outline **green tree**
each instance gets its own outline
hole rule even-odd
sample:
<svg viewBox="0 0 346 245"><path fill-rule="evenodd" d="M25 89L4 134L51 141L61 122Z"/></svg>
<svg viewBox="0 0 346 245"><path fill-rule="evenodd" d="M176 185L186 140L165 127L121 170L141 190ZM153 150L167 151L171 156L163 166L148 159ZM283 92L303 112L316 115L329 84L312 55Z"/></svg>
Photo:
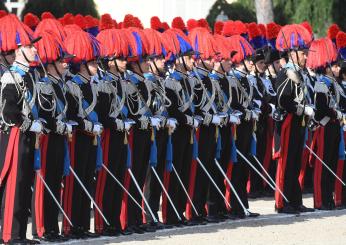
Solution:
<svg viewBox="0 0 346 245"><path fill-rule="evenodd" d="M38 16L40 16L43 12L48 11L50 11L54 16L59 17L63 15L64 13L62 9L62 4L61 0L50 1L44 0L29 0L26 4L22 12L22 19L25 14L26 14L30 12Z"/></svg>
<svg viewBox="0 0 346 245"><path fill-rule="evenodd" d="M22 18L26 13L30 12L38 16L42 13L46 11L50 11L54 16L59 17L63 16L67 12L74 14L91 15L95 17L99 17L94 0L56 0L52 1L42 0L29 0L26 4L22 13Z"/></svg>
<svg viewBox="0 0 346 245"><path fill-rule="evenodd" d="M208 15L206 19L208 22L210 26L214 26L216 19L221 13L221 12L229 18L227 19L234 20L240 20L244 22L251 22L256 21L256 15L254 10L247 7L238 2L236 2L229 4L227 1L223 0L217 0L211 8Z"/></svg>
<svg viewBox="0 0 346 245"><path fill-rule="evenodd" d="M8 11L8 10L5 5L3 0L1 0L0 3L0 10L4 10Z"/></svg>
<svg viewBox="0 0 346 245"><path fill-rule="evenodd" d="M65 13L68 12L75 14L90 15L94 17L99 17L98 11L97 11L95 2L93 1L95 0L59 0L62 2L63 10Z"/></svg>

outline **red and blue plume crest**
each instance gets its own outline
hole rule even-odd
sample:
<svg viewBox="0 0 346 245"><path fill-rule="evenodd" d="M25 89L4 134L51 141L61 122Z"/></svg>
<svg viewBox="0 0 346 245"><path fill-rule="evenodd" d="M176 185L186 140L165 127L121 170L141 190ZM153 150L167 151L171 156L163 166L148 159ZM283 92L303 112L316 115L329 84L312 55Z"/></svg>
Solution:
<svg viewBox="0 0 346 245"><path fill-rule="evenodd" d="M125 28L134 27L134 19L133 15L129 14L128 14L124 16L123 25L122 23L122 28Z"/></svg>
<svg viewBox="0 0 346 245"><path fill-rule="evenodd" d="M100 43L100 54L102 57L106 57L110 58L115 56L116 57L127 57L129 52L128 44L129 46L129 40L127 39L127 35L125 35L124 30L118 29L113 29L115 28L111 29L107 29L103 30L98 34L96 38Z"/></svg>
<svg viewBox="0 0 346 245"><path fill-rule="evenodd" d="M148 40L150 40L147 54L150 56L164 56L164 58L167 54L167 49L166 44L164 41L161 33L153 29L152 29L146 28L148 29L144 29L144 33Z"/></svg>
<svg viewBox="0 0 346 245"><path fill-rule="evenodd" d="M336 39L336 43L338 50L339 53L342 59L346 60L346 33L341 31L337 34Z"/></svg>
<svg viewBox="0 0 346 245"><path fill-rule="evenodd" d="M96 38L92 35L86 32L82 31L77 31L72 34L66 38L64 42L66 49L69 54L73 54L75 56L73 60L73 62L78 63L82 63L94 60L100 56L100 45Z"/></svg>
<svg viewBox="0 0 346 245"><path fill-rule="evenodd" d="M195 55L196 58L200 58L204 60L211 58L215 58L219 52L217 48L217 46L216 42L214 38L209 32L207 29L199 27L198 27L196 28L195 28L190 32L188 36L192 45L192 47L196 54Z"/></svg>
<svg viewBox="0 0 346 245"><path fill-rule="evenodd" d="M50 12L48 11L44 12L41 14L41 20L46 19L56 19L54 15Z"/></svg>
<svg viewBox="0 0 346 245"><path fill-rule="evenodd" d="M184 32L179 29L173 28L164 32L164 35L166 35L166 39L169 40L171 40L171 44L170 46L172 53L176 56L178 56L186 54L192 51L193 51L192 46L189 39L185 34Z"/></svg>
<svg viewBox="0 0 346 245"><path fill-rule="evenodd" d="M111 14L103 14L100 19L99 24L99 29L100 31L108 29L112 29L116 27L115 26L113 20L110 15Z"/></svg>
<svg viewBox="0 0 346 245"><path fill-rule="evenodd" d="M35 32L41 32L48 31L53 33L62 41L66 38L66 34L62 25L57 19L47 18L45 19L43 19L37 26L35 30Z"/></svg>
<svg viewBox="0 0 346 245"><path fill-rule="evenodd" d="M92 16L88 15L84 17L86 24L86 28L85 30L89 33L93 35L95 38L99 32L98 23L99 22L96 18L96 22L95 20Z"/></svg>
<svg viewBox="0 0 346 245"><path fill-rule="evenodd" d="M143 25L141 21L138 17L134 17L133 20L134 27L138 28L143 30L144 29Z"/></svg>
<svg viewBox="0 0 346 245"><path fill-rule="evenodd" d="M263 36L261 31L258 27L256 23L253 22L248 25L248 31L250 44L252 45L255 50L260 49L262 49L266 44L266 42L264 36Z"/></svg>
<svg viewBox="0 0 346 245"><path fill-rule="evenodd" d="M134 39L134 42L130 43L129 57L129 61L142 61L142 58L148 55L149 46L149 42L143 30L133 27L128 28Z"/></svg>
<svg viewBox="0 0 346 245"><path fill-rule="evenodd" d="M266 27L266 39L268 44L271 48L276 49L276 40L281 28L281 26L273 22L269 23L268 23Z"/></svg>
<svg viewBox="0 0 346 245"><path fill-rule="evenodd" d="M312 41L312 37L310 33L302 26L298 24L293 24L289 25L283 26L279 33L276 42L276 48L280 51L294 50L301 49L308 49Z"/></svg>
<svg viewBox="0 0 346 245"><path fill-rule="evenodd" d="M39 24L40 20L37 16L31 13L27 13L24 17L24 21L23 19L24 24L31 28L33 30L35 30L36 26Z"/></svg>
<svg viewBox="0 0 346 245"><path fill-rule="evenodd" d="M329 38L334 42L336 41L336 37L339 31L340 31L340 27L336 24L333 24L328 28L327 33L328 38Z"/></svg>
<svg viewBox="0 0 346 245"><path fill-rule="evenodd" d="M61 39L57 38L55 34L51 32L47 31L42 31L44 32L35 32L35 37L41 37L41 39L36 43L35 44L36 49L37 47L38 54L40 57L43 63L51 63L61 58L63 58L66 53L66 50L63 43Z"/></svg>
<svg viewBox="0 0 346 245"><path fill-rule="evenodd" d="M221 35L222 33L222 31L224 24L222 21L216 21L214 25L214 34L218 34Z"/></svg>
<svg viewBox="0 0 346 245"><path fill-rule="evenodd" d="M161 21L160 21L159 17L155 16L153 16L152 18L151 16L150 23L151 28L157 31L163 32L162 25Z"/></svg>
<svg viewBox="0 0 346 245"><path fill-rule="evenodd" d="M327 65L331 64L337 60L338 53L334 44L329 38L322 38L320 39L314 40L311 44L310 48L311 52L309 52L307 60L306 66L312 69L318 69L327 67Z"/></svg>
<svg viewBox="0 0 346 245"><path fill-rule="evenodd" d="M73 14L69 13L67 13L63 16L64 20L64 25L68 25L76 23L74 21L75 16L74 18Z"/></svg>
<svg viewBox="0 0 346 245"><path fill-rule="evenodd" d="M21 22L19 20L16 15L12 14L9 14L1 18L0 25L0 41L1 51L4 52L8 52L16 49L20 46L26 46L31 44L31 40L33 40L33 35L32 30L25 25Z"/></svg>
<svg viewBox="0 0 346 245"><path fill-rule="evenodd" d="M251 45L243 36L239 35L234 35L232 36L227 38L227 46L229 47L230 53L234 53L234 54L231 59L233 63L237 64L242 62L242 61L248 57L253 56L255 52Z"/></svg>
<svg viewBox="0 0 346 245"><path fill-rule="evenodd" d="M183 20L179 15L178 17L175 17L172 21L172 25L171 23L172 28L180 29L182 31L186 34L187 34L187 29L185 24Z"/></svg>
<svg viewBox="0 0 346 245"><path fill-rule="evenodd" d="M301 25L308 30L308 31L313 37L313 31L312 27L308 21L305 21L300 24Z"/></svg>

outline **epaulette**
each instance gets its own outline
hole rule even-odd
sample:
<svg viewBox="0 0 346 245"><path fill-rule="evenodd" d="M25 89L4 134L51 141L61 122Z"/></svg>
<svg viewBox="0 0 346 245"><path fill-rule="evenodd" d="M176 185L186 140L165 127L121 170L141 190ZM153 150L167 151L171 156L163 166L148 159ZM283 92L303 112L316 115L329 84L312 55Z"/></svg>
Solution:
<svg viewBox="0 0 346 245"><path fill-rule="evenodd" d="M9 84L21 84L23 82L23 78L22 75L16 72L8 71L6 71L1 78L1 83L3 86Z"/></svg>
<svg viewBox="0 0 346 245"><path fill-rule="evenodd" d="M299 80L301 80L299 75L298 72L292 69L286 69L286 72L287 78L298 84L302 81Z"/></svg>
<svg viewBox="0 0 346 245"><path fill-rule="evenodd" d="M179 81L178 83L175 79L168 77L167 79L166 77L165 84L164 82L166 88L170 89L176 92L177 92L181 91L182 87Z"/></svg>

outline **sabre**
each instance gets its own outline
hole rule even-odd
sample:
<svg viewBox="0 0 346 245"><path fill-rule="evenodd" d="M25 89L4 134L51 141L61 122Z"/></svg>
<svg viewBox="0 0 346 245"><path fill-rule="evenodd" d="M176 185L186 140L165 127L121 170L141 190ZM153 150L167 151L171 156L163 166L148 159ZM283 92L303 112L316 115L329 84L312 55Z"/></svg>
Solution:
<svg viewBox="0 0 346 245"><path fill-rule="evenodd" d="M110 225L106 218L94 200L81 181L78 176L75 172L71 166L69 168L72 173L82 188L93 204L99 213L100 214L107 225Z"/></svg>
<svg viewBox="0 0 346 245"><path fill-rule="evenodd" d="M266 181L267 184L274 190L275 190L275 187L262 175L250 161L237 149L237 152L248 164L264 181Z"/></svg>
<svg viewBox="0 0 346 245"><path fill-rule="evenodd" d="M148 209L150 214L152 217L154 222L157 223L158 221L155 216L146 199L143 193L143 192L140 187L131 170L131 169L128 168L128 173L129 171L130 176L134 183L145 204Z"/></svg>
<svg viewBox="0 0 346 245"><path fill-rule="evenodd" d="M73 225L67 214L65 212L61 206L59 202L54 195L48 185L45 181L41 174L38 169L38 171L36 171L37 174L41 180L47 190L58 207L60 211L61 211L63 215L66 219L72 228L73 226Z"/></svg>
<svg viewBox="0 0 346 245"><path fill-rule="evenodd" d="M281 190L276 184L275 182L266 170L262 165L259 160L258 160L256 156L253 156L256 161L263 171L268 177L274 186L276 190L280 193L287 203L289 203L288 199L285 196Z"/></svg>
<svg viewBox="0 0 346 245"><path fill-rule="evenodd" d="M203 164L198 157L196 159L199 164L210 180L214 186L217 190L218 192L223 198L228 206L231 207L230 203L229 202L225 196L215 182Z"/></svg>
<svg viewBox="0 0 346 245"><path fill-rule="evenodd" d="M182 220L176 208L167 191L163 184L154 167L152 165L151 168L158 181L164 192L174 211L175 212L178 219L180 221Z"/></svg>
<svg viewBox="0 0 346 245"><path fill-rule="evenodd" d="M181 186L185 193L194 211L197 216L199 216L199 214L196 208L193 203L191 198L183 183L176 170L173 164L172 163L172 167L173 171L177 177L178 180L181 185Z"/></svg>
<svg viewBox="0 0 346 245"><path fill-rule="evenodd" d="M249 211L248 211L243 203L240 198L234 187L230 181L228 177L224 171L223 170L216 158L214 158L215 162L216 165L224 177L226 181L230 187L232 191L237 199L242 208L243 208L245 215L249 216L250 215Z"/></svg>
<svg viewBox="0 0 346 245"><path fill-rule="evenodd" d="M305 143L305 147L320 161L324 167L326 167L328 171L336 177L343 185L344 186L346 186L346 184L342 181L343 180L339 178L330 168L315 152L308 146Z"/></svg>
<svg viewBox="0 0 346 245"><path fill-rule="evenodd" d="M103 167L107 172L116 182L122 189L132 200L142 211L143 213L147 214L145 210L145 209L142 208L142 207L129 192L122 184L114 175L103 163L102 165Z"/></svg>

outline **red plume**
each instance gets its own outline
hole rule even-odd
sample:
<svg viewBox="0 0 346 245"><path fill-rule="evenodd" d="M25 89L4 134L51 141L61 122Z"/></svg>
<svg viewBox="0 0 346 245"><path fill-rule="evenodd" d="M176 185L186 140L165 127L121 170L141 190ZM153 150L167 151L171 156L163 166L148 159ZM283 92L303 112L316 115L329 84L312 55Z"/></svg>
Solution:
<svg viewBox="0 0 346 245"><path fill-rule="evenodd" d="M198 21L194 19L189 19L187 22L187 28L189 32L193 30L194 28L198 27Z"/></svg>
<svg viewBox="0 0 346 245"><path fill-rule="evenodd" d="M138 17L134 17L133 19L134 27L141 29L145 29L144 28L141 21Z"/></svg>
<svg viewBox="0 0 346 245"><path fill-rule="evenodd" d="M340 27L336 24L332 24L328 29L327 34L328 38L332 39L330 40L335 40L335 39L337 35L340 30Z"/></svg>
<svg viewBox="0 0 346 245"><path fill-rule="evenodd" d="M27 13L24 17L24 22L23 20L24 24L25 24L32 29L36 28L36 27L40 21L39 18L35 15L31 13Z"/></svg>
<svg viewBox="0 0 346 245"><path fill-rule="evenodd" d="M96 39L100 42L101 46L100 53L102 57L113 57L113 56L117 57L121 56L126 57L128 56L129 48L128 50L129 45L128 44L129 42L128 37L125 33L126 30L122 29L123 30L117 29L104 29L106 30L102 30L97 36Z"/></svg>
<svg viewBox="0 0 346 245"><path fill-rule="evenodd" d="M83 30L86 29L86 22L83 16L79 14L77 14L74 19L75 24L81 27Z"/></svg>
<svg viewBox="0 0 346 245"><path fill-rule="evenodd" d="M245 24L243 22L239 21L226 21L223 28L222 33L225 36L229 36L236 35L247 34L247 28Z"/></svg>
<svg viewBox="0 0 346 245"><path fill-rule="evenodd" d="M281 28L282 27L273 22L267 24L266 33L266 38L267 40L276 39L277 36L280 31Z"/></svg>
<svg viewBox="0 0 346 245"><path fill-rule="evenodd" d="M183 20L179 15L178 17L175 17L172 21L172 25L171 23L172 28L176 28L182 30L182 31L186 31L186 26Z"/></svg>
<svg viewBox="0 0 346 245"><path fill-rule="evenodd" d="M291 49L302 48L308 48L310 45L312 40L312 36L302 25L296 24L292 24L282 27L277 37L276 42L276 48L280 51Z"/></svg>
<svg viewBox="0 0 346 245"><path fill-rule="evenodd" d="M207 19L202 19L204 18L198 20L198 26L201 27L206 28L210 33L211 31L211 29L207 21L205 20Z"/></svg>
<svg viewBox="0 0 346 245"><path fill-rule="evenodd" d="M82 30L78 25L74 24L68 24L70 25L66 25L64 26L64 30L65 32L67 37L74 34L75 32L82 31Z"/></svg>
<svg viewBox="0 0 346 245"><path fill-rule="evenodd" d="M74 24L74 20L75 16L74 18L73 14L69 13L66 13L63 18L64 18L64 25Z"/></svg>
<svg viewBox="0 0 346 245"><path fill-rule="evenodd" d="M214 25L214 34L219 34L221 35L224 24L224 23L220 21L216 21Z"/></svg>
<svg viewBox="0 0 346 245"><path fill-rule="evenodd" d="M99 30L102 31L102 30L115 28L115 26L113 20L110 15L111 14L103 14L100 19L99 26Z"/></svg>
<svg viewBox="0 0 346 245"><path fill-rule="evenodd" d="M38 33L46 31L48 31L56 35L57 37L58 38L63 41L66 37L66 32L65 34L64 28L61 24L57 19L47 18L49 19L43 19L37 26L35 32Z"/></svg>
<svg viewBox="0 0 346 245"><path fill-rule="evenodd" d="M60 39L56 37L56 35L52 33L47 31L44 31L39 33L35 33L35 37L41 37L41 38L36 44L35 42L35 46L41 59L44 63L50 63L55 61L61 58L61 52L60 51L62 50L66 52L63 43Z"/></svg>
<svg viewBox="0 0 346 245"><path fill-rule="evenodd" d="M189 39L182 30L175 28L171 28L173 29L169 29L162 34L164 34L166 39L170 42L170 45L169 45L171 49L170 50L172 53L176 55L180 53L181 52L179 40L178 41L177 35L183 39L184 41L192 46Z"/></svg>
<svg viewBox="0 0 346 245"><path fill-rule="evenodd" d="M219 52L219 57L222 59L229 60L231 58L230 55L230 47L228 45L227 38L219 34L215 34L214 37L215 40L217 45L217 48Z"/></svg>
<svg viewBox="0 0 346 245"><path fill-rule="evenodd" d="M261 32L256 23L252 22L253 23L249 23L247 30L248 28L248 32L250 40L257 37L261 36Z"/></svg>
<svg viewBox="0 0 346 245"><path fill-rule="evenodd" d="M259 29L261 33L261 36L265 37L266 35L266 26L263 24L258 24L257 26Z"/></svg>
<svg viewBox="0 0 346 245"><path fill-rule="evenodd" d="M162 25L161 21L160 21L159 17L155 16L151 17L150 21L150 25L152 29L157 30L161 29Z"/></svg>
<svg viewBox="0 0 346 245"><path fill-rule="evenodd" d="M164 31L170 29L170 27L167 22L163 22L161 26L161 27Z"/></svg>
<svg viewBox="0 0 346 245"><path fill-rule="evenodd" d="M314 40L311 44L310 49L314 51L309 53L306 64L309 68L313 69L325 67L329 64L337 60L337 56L338 54L335 46L331 40L332 39L326 38L320 38L322 39Z"/></svg>
<svg viewBox="0 0 346 245"><path fill-rule="evenodd" d="M91 28L96 27L100 24L97 23L100 22L96 19L98 21L95 21L95 18L90 15L86 15L84 18L86 22L86 27L87 29Z"/></svg>
<svg viewBox="0 0 346 245"><path fill-rule="evenodd" d="M3 10L0 10L0 18L1 18L7 15L8 14L7 11Z"/></svg>
<svg viewBox="0 0 346 245"><path fill-rule="evenodd" d="M346 46L346 33L341 31L337 34L336 38L336 42L337 46L338 49L343 48L345 48Z"/></svg>
<svg viewBox="0 0 346 245"><path fill-rule="evenodd" d="M134 19L133 15L129 14L128 14L126 15L125 16L123 22L122 28L125 28L134 27Z"/></svg>
<svg viewBox="0 0 346 245"><path fill-rule="evenodd" d="M54 15L50 12L48 11L44 12L41 14L41 20L46 19L56 19Z"/></svg>
<svg viewBox="0 0 346 245"><path fill-rule="evenodd" d="M305 21L300 24L301 25L307 29L311 35L313 35L313 31L312 27L308 21Z"/></svg>
<svg viewBox="0 0 346 245"><path fill-rule="evenodd" d="M0 41L1 50L2 52L6 52L17 49L19 45L25 46L31 44L31 40L32 30L25 25L21 22L19 20L17 16L13 14L9 14L1 18L0 25L0 37L1 43Z"/></svg>
<svg viewBox="0 0 346 245"><path fill-rule="evenodd" d="M203 59L215 58L219 52L218 49L216 42L213 36L209 32L206 28L198 27L190 31L188 36L193 47L194 51L198 51L200 53L200 57Z"/></svg>
<svg viewBox="0 0 346 245"><path fill-rule="evenodd" d="M162 42L162 38L161 33L153 29L147 28L148 29L144 29L143 31L147 39L150 40L148 48L148 55L162 55L162 47L163 43Z"/></svg>

